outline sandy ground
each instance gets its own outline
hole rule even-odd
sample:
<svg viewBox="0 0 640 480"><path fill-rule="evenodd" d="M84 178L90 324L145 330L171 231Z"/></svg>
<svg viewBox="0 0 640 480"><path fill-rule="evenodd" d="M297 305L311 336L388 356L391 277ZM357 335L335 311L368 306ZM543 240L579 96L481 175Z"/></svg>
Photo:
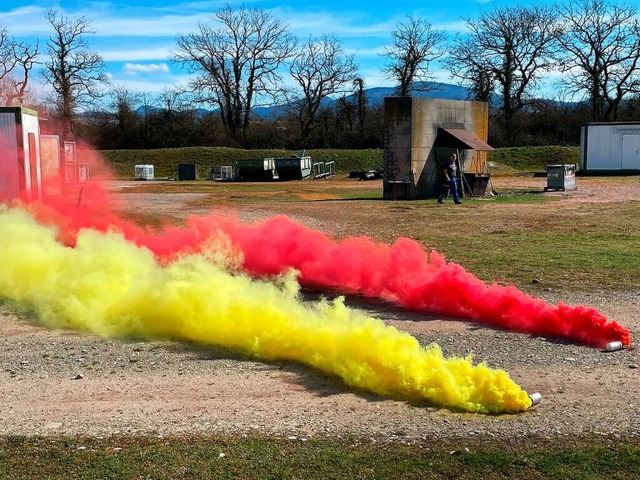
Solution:
<svg viewBox="0 0 640 480"><path fill-rule="evenodd" d="M349 297L347 303L417 337L423 344L438 342L447 355L474 355L475 359L508 371L514 380L529 392L542 392L544 401L524 413L513 415L482 415L457 412L429 405L385 398L348 388L338 380L293 363L259 361L224 349L172 342L141 342L102 339L89 334L45 329L28 317L15 315L7 306L0 309L0 435L92 435L142 434L153 435L231 433L271 435L300 440L323 435L409 442L436 437L459 438L462 446L469 437L505 439L504 445L549 438L599 435L614 443L618 436L635 436L640 442L640 358L639 349L608 352L555 340L490 329L474 323L416 315L380 303ZM636 339L640 333L640 292L612 292L569 296L559 292L548 292L547 300L595 306L610 318L630 328ZM567 201L578 202L638 200L640 191L638 182L613 188L600 178L585 182ZM146 196L148 208L178 209L199 194L179 196ZM340 229L335 223L297 207L296 216L314 227ZM243 213L249 220L273 213L281 206L267 205L263 208L251 205ZM515 182L523 188L539 188L544 178L513 178L504 182ZM141 198L130 198L140 204Z"/></svg>

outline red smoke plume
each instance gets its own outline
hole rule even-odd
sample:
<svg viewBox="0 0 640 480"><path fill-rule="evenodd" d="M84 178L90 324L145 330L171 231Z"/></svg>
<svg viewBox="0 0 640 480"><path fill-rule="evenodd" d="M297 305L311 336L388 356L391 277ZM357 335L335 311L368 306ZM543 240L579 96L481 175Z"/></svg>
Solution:
<svg viewBox="0 0 640 480"><path fill-rule="evenodd" d="M117 216L109 206L112 195L105 193L99 183L84 184L85 207L79 207L68 199L48 200L49 209L39 210L40 219L60 225L65 243L73 244L78 230L84 228L121 231L128 239L148 248L165 261L170 261L180 254L198 252L205 241L213 234L223 231L244 254L243 268L254 277L276 275L293 268L300 272L299 280L302 285L383 299L417 312L434 313L471 320L501 328L530 334L560 337L601 348L611 341L620 341L625 345L630 345L630 332L592 307L549 304L543 300L529 296L514 287L486 284L455 263L447 263L441 255L432 250L428 255L416 241L401 238L392 245L377 243L366 237L350 237L340 241L333 240L322 233L302 226L283 216L274 217L259 223L248 225L231 218L217 215L189 218L185 228L167 227L158 233L151 229L139 227Z"/></svg>

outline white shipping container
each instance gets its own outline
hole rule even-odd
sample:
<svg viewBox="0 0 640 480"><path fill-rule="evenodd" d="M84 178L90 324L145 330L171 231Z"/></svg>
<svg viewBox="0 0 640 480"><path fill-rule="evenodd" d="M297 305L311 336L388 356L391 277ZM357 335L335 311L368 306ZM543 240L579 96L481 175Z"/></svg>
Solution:
<svg viewBox="0 0 640 480"><path fill-rule="evenodd" d="M608 172L612 173L621 171L636 173L640 171L640 121L631 123L593 123L583 126L581 132L580 159L580 169L586 172Z"/></svg>

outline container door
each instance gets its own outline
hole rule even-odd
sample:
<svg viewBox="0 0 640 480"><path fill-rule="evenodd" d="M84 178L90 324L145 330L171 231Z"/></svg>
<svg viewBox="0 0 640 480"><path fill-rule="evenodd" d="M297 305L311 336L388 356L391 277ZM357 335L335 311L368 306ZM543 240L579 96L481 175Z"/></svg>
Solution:
<svg viewBox="0 0 640 480"><path fill-rule="evenodd" d="M36 141L36 137L34 133L28 133L29 162L30 176L30 183L31 199L38 199L38 179L37 168Z"/></svg>
<svg viewBox="0 0 640 480"><path fill-rule="evenodd" d="M640 147L639 140L640 136L636 135L623 135L621 169L626 170L635 170L640 169Z"/></svg>

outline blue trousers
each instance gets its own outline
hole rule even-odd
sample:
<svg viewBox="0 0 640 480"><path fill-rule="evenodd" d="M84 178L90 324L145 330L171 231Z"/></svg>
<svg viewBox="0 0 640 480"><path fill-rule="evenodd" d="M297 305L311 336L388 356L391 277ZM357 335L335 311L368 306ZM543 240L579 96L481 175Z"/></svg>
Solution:
<svg viewBox="0 0 640 480"><path fill-rule="evenodd" d="M444 196L449 192L453 195L454 202L459 202L459 198L457 186L457 177L451 177L447 185L447 188L443 188L438 198L438 201L443 201Z"/></svg>

